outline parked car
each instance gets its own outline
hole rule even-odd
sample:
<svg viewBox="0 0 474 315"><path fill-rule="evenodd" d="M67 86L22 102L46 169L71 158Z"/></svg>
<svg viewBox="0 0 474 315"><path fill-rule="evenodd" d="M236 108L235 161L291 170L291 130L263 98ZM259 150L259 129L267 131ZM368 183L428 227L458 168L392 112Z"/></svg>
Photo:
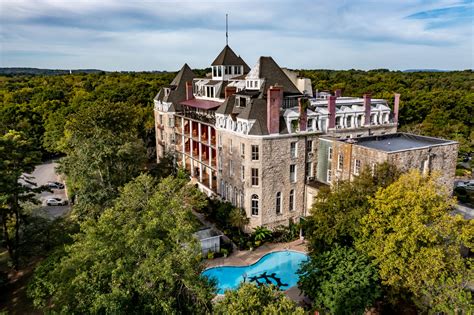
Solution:
<svg viewBox="0 0 474 315"><path fill-rule="evenodd" d="M46 204L49 206L63 206L68 204L68 202L67 200L63 200L60 198L55 197L53 198L49 198L46 200Z"/></svg>
<svg viewBox="0 0 474 315"><path fill-rule="evenodd" d="M64 189L64 184L60 183L61 182L49 181L47 184L48 187L52 189Z"/></svg>
<svg viewBox="0 0 474 315"><path fill-rule="evenodd" d="M455 183L455 187L458 188L465 188L467 190L474 190L474 180L468 180L466 181L459 181Z"/></svg>

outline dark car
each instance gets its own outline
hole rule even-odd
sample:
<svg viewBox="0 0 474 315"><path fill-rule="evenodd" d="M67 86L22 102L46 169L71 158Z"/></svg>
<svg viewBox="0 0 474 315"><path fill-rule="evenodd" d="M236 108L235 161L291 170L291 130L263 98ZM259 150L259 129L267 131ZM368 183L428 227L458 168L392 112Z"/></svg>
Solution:
<svg viewBox="0 0 474 315"><path fill-rule="evenodd" d="M63 184L59 182L57 182L51 181L47 183L47 186L51 189L64 189L64 184Z"/></svg>

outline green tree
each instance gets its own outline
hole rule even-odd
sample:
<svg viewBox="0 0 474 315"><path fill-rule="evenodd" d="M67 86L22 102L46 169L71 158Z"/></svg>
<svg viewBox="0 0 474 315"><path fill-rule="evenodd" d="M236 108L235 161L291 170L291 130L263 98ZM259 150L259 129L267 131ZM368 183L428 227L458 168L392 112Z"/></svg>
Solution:
<svg viewBox="0 0 474 315"><path fill-rule="evenodd" d="M386 188L380 189L370 201L370 211L361 219L362 237L356 242L357 248L371 256L378 266L382 283L390 288L395 293L409 292L413 297L413 301L423 310L450 312L456 309L463 310L467 313L472 312L472 294L466 289L468 282L473 279L472 258L462 258L460 251L462 245L472 248L472 238L474 234L474 221L465 220L458 216L451 215L450 212L455 201L444 192L433 177L424 177L418 171L414 170L403 175L395 182Z"/></svg>
<svg viewBox="0 0 474 315"><path fill-rule="evenodd" d="M137 125L132 110L123 104L108 103L106 102L83 108L77 113L70 117L65 127L64 152L68 155L60 160L60 171L67 175L69 186L72 192L77 198L77 204L74 208L74 212L81 219L91 217L96 219L103 209L111 204L112 199L117 196L118 188L132 179L143 169L146 158L146 151L142 141L138 136Z"/></svg>
<svg viewBox="0 0 474 315"><path fill-rule="evenodd" d="M340 182L331 189L327 188L321 190L315 199L309 215L305 220L303 225L310 248L314 251L321 251L329 249L336 244L344 246L351 246L360 233L360 227L359 220L369 211L369 197L374 195L379 187L385 187L395 180L399 175L396 167L387 163L384 163L377 166L374 175L367 168L357 177L352 181L346 181Z"/></svg>
<svg viewBox="0 0 474 315"><path fill-rule="evenodd" d="M300 276L299 287L303 293L313 301L313 308L320 311L326 311L332 314L364 314L365 310L374 304L374 303L381 295L381 289L377 270L367 257L362 254L357 252L352 248L335 246L330 250L312 256L310 260L303 263L298 273Z"/></svg>
<svg viewBox="0 0 474 315"><path fill-rule="evenodd" d="M19 266L19 247L21 243L21 229L24 225L26 215L23 210L23 204L26 202L36 202L35 193L41 190L34 187L27 173L31 173L40 161L40 152L36 150L31 141L27 139L24 133L12 130L0 137L0 198L1 224L3 237L3 241L15 268Z"/></svg>
<svg viewBox="0 0 474 315"><path fill-rule="evenodd" d="M205 200L203 195L193 187L187 185L185 180L167 178L157 185L149 175L141 175L133 181L124 186L119 197L112 208L106 209L97 221L90 220L82 224L81 231L75 238L75 242L66 248L62 255L54 256L39 267L29 288L29 294L36 306L64 313L80 314L89 313L138 314L149 313L167 314L192 313L209 313L214 288L201 273L203 267L198 257L200 252L199 244L192 234L195 230L191 209L203 207Z"/></svg>
<svg viewBox="0 0 474 315"><path fill-rule="evenodd" d="M239 233L241 233L246 225L250 222L250 220L246 215L245 209L234 207L230 212L228 220L230 225L235 228L237 228Z"/></svg>
<svg viewBox="0 0 474 315"><path fill-rule="evenodd" d="M272 286L258 286L248 283L242 283L237 290L228 290L226 291L223 299L214 305L214 313L217 314L233 315L242 314L261 314L265 315L276 314L304 314L304 310L300 307L297 307L295 303L287 298L284 294L276 289Z"/></svg>

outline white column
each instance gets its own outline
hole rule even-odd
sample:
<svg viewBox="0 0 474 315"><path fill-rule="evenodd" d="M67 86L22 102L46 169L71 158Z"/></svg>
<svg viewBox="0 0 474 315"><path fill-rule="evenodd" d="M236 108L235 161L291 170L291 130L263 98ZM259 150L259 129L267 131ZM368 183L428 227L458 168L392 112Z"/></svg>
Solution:
<svg viewBox="0 0 474 315"><path fill-rule="evenodd" d="M202 148L199 142L198 152L199 154L199 161L202 162ZM201 141L201 123L198 123L198 137L200 143Z"/></svg>

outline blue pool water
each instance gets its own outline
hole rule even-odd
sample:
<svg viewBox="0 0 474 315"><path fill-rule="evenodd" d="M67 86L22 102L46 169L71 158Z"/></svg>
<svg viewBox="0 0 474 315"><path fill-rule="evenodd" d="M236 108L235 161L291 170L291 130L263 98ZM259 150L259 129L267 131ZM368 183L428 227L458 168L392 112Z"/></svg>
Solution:
<svg viewBox="0 0 474 315"><path fill-rule="evenodd" d="M255 282L251 279L255 276L260 283L266 283L269 281L276 285L279 279L280 283L284 284L280 289L285 290L296 285L298 280L298 276L296 272L299 268L300 264L308 259L307 255L302 253L291 251L278 251L264 255L260 260L253 264L248 266L239 266L241 267L231 266L215 267L207 269L203 272L203 275L217 280L218 290L218 294L223 294L225 290L237 288L239 284L244 280L244 275L247 282Z"/></svg>

